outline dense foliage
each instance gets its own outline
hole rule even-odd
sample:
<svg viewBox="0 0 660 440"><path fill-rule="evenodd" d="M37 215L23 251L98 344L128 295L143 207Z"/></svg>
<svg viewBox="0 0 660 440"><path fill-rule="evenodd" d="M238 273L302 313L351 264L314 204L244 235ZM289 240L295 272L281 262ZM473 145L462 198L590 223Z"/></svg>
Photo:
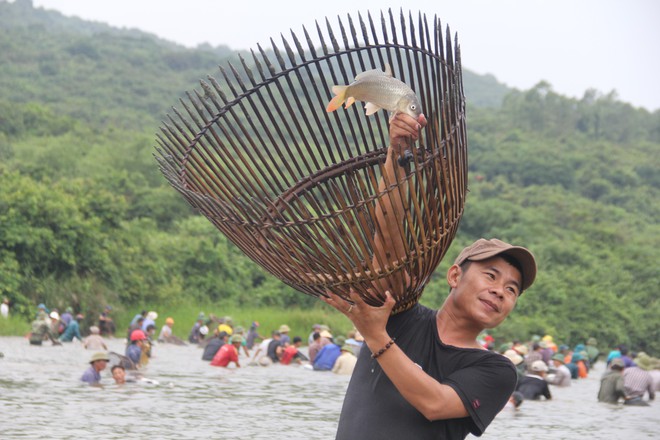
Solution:
<svg viewBox="0 0 660 440"><path fill-rule="evenodd" d="M0 4L0 223L0 293L11 299L14 312L28 316L39 301L62 308L68 304L94 314L106 303L121 307L189 301L214 302L249 307L312 307L318 302L287 287L249 261L204 219L194 214L161 177L152 155L157 122L182 92L236 54L226 47L186 49L136 31L122 31L35 8L26 0ZM545 82L527 91L507 91L490 76L483 77L467 72L465 86L469 104L470 192L459 235L423 297L425 303L438 307L448 292L442 275L460 248L477 237L497 237L528 245L538 257L540 272L536 285L522 296L515 312L495 334L504 338L527 338L533 334L553 334L557 339L577 344L594 335L605 348L621 341L656 354L660 351L658 288L660 193L660 112L651 113L618 101L614 92L604 96L590 89L580 101L560 96Z"/></svg>

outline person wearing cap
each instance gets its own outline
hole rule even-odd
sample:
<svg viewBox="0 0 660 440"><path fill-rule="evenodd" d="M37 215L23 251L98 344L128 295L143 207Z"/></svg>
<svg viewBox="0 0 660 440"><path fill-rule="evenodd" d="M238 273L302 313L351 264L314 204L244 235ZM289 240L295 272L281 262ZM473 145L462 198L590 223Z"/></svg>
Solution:
<svg viewBox="0 0 660 440"><path fill-rule="evenodd" d="M146 332L149 325L153 325L155 329L156 325L156 322L155 322L158 317L158 313L154 311L149 311L146 316L142 323L142 330Z"/></svg>
<svg viewBox="0 0 660 440"><path fill-rule="evenodd" d="M279 327L278 331L280 334L280 343L283 348L288 346L289 344L290 346L291 340L289 334L290 330L289 326L285 324L283 324Z"/></svg>
<svg viewBox="0 0 660 440"><path fill-rule="evenodd" d="M586 343L585 350L587 353L588 361L591 366L594 366L598 358L601 354L597 346L597 340L593 337L589 337Z"/></svg>
<svg viewBox="0 0 660 440"><path fill-rule="evenodd" d="M85 317L81 314L77 314L75 318L71 321L62 334L59 338L60 341L65 342L72 342L76 338L82 342L82 337L80 331L80 323Z"/></svg>
<svg viewBox="0 0 660 440"><path fill-rule="evenodd" d="M234 331L232 324L232 319L229 317L223 317L218 320L219 324L217 328L218 332L223 332L223 331L227 333L227 335L232 336Z"/></svg>
<svg viewBox="0 0 660 440"><path fill-rule="evenodd" d="M623 375L624 379L624 391L626 395L624 403L626 405L643 406L649 406L648 402L643 399L645 394L648 393L648 400L653 401L655 397L655 387L653 379L649 372L641 368L635 363L632 367L625 367Z"/></svg>
<svg viewBox="0 0 660 440"><path fill-rule="evenodd" d="M502 409L516 388L517 373L513 364L501 354L489 351L479 345L477 338L483 330L496 327L503 322L515 306L521 294L531 286L536 276L536 263L530 250L498 240L480 239L463 249L447 272L446 278L450 289L448 296L439 311L416 304L406 311L391 315L395 302L394 297L404 296L402 291L385 291L385 303L379 307L368 305L353 291L348 301L329 291L323 300L347 316L364 338L365 342L347 391L340 417L337 435L338 440L354 438L464 438L470 433L479 436Z"/></svg>
<svg viewBox="0 0 660 440"><path fill-rule="evenodd" d="M539 360L543 360L542 347L540 342L533 342L531 347L531 351L525 356L525 363L527 371L531 371L531 366L535 361Z"/></svg>
<svg viewBox="0 0 660 440"><path fill-rule="evenodd" d="M61 345L52 331L50 325L47 312L43 309L40 309L37 314L37 318L31 323L31 331L29 337L29 341L30 345L41 345L45 339L50 339L53 345Z"/></svg>
<svg viewBox="0 0 660 440"><path fill-rule="evenodd" d="M611 360L608 371L605 372L602 377L598 394L598 401L600 402L617 404L620 399L626 399L623 374L624 368L624 361L619 357Z"/></svg>
<svg viewBox="0 0 660 440"><path fill-rule="evenodd" d="M516 390L520 392L526 400L538 400L544 397L548 400L551 399L551 395L548 384L545 379L548 369L548 367L543 360L537 360L531 365L529 373L519 381Z"/></svg>
<svg viewBox="0 0 660 440"><path fill-rule="evenodd" d="M237 368L241 367L239 360L239 355L238 350L243 342L243 337L240 335L232 335L228 344L224 344L218 351L211 361L211 365L214 366L227 367L230 362L234 362Z"/></svg>
<svg viewBox="0 0 660 440"><path fill-rule="evenodd" d="M506 357L511 361L516 368L518 379L519 382L525 375L526 367L524 363L524 358L513 349L512 348L507 350L502 354Z"/></svg>
<svg viewBox="0 0 660 440"><path fill-rule="evenodd" d="M174 335L173 332L174 319L171 317L167 317L158 337L158 342L170 343L178 345L186 345L184 341L180 338Z"/></svg>
<svg viewBox="0 0 660 440"><path fill-rule="evenodd" d="M564 363L564 357L561 353L557 353L552 357L551 361L554 367L554 372L547 375L546 380L548 383L559 387L566 387L571 385L572 381L571 382L572 377L571 372L568 368Z"/></svg>
<svg viewBox="0 0 660 440"><path fill-rule="evenodd" d="M130 360L136 368L141 365L141 361L144 343L147 338L146 334L140 329L136 329L131 333L130 340L130 344L126 348L125 354Z"/></svg>
<svg viewBox="0 0 660 440"><path fill-rule="evenodd" d="M341 348L345 343L345 339L342 335L335 338L331 338L332 342L323 346L316 356L313 363L313 369L316 371L331 371L336 361L341 354Z"/></svg>
<svg viewBox="0 0 660 440"><path fill-rule="evenodd" d="M353 349L345 343L340 346L340 356L336 360L332 368L332 372L336 374L343 375L352 375L355 368L357 362L357 358L353 352Z"/></svg>
<svg viewBox="0 0 660 440"><path fill-rule="evenodd" d="M58 311L54 309L54 310L49 313L51 332L56 335L60 335L64 332L65 327L61 321L60 315L59 315Z"/></svg>
<svg viewBox="0 0 660 440"><path fill-rule="evenodd" d="M100 329L96 326L91 326L89 329L91 334L83 339L83 348L90 350L103 350L107 351L108 349L103 338L100 335Z"/></svg>
<svg viewBox="0 0 660 440"><path fill-rule="evenodd" d="M99 385L101 380L101 373L106 367L109 360L108 355L104 352L95 352L92 356L89 362L90 366L85 371L81 377L81 381L89 384L90 385Z"/></svg>

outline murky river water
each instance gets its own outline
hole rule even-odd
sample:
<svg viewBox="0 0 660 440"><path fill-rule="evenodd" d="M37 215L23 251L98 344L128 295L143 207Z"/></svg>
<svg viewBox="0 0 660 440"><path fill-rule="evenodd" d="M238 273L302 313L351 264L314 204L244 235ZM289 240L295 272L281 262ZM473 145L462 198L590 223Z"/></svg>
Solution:
<svg viewBox="0 0 660 440"><path fill-rule="evenodd" d="M143 374L158 384L134 383L119 387L114 385L108 370L103 372L104 389L85 386L78 381L92 353L75 343L53 348L49 342L40 347L30 346L25 338L0 337L0 351L5 354L0 360L0 439L31 438L61 439L78 438L124 439L129 438L176 439L210 438L215 439L333 439L348 378L292 366L248 367L237 369L212 367L201 359L201 349L191 346L158 345L154 347L154 356ZM649 407L628 407L597 404L596 397L603 366L598 365L589 378L574 382L573 387L562 389L552 388L554 400L545 402L524 402L518 413L500 413L481 439L553 439L582 438L629 440L660 437L660 404L655 402ZM108 340L110 350L123 353L123 341ZM247 364L244 354L240 362Z"/></svg>

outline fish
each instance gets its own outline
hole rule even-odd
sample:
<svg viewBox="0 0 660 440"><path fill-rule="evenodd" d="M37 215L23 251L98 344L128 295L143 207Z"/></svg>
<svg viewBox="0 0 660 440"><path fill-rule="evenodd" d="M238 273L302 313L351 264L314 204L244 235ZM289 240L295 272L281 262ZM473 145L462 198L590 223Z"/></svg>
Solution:
<svg viewBox="0 0 660 440"><path fill-rule="evenodd" d="M367 117L382 109L391 112L391 117L397 113L405 113L416 119L422 114L421 106L415 92L405 83L393 77L390 65L386 64L385 71L378 69L368 70L357 75L352 83L348 85L334 85L331 90L335 95L327 105L326 112L332 112L339 109L344 102L345 108L349 108L356 100L366 102L365 108Z"/></svg>

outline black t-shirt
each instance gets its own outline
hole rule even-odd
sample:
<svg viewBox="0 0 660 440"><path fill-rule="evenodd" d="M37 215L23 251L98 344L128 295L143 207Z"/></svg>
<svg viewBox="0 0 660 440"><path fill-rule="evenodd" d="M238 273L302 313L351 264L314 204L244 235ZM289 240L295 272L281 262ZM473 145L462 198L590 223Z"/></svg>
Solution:
<svg viewBox="0 0 660 440"><path fill-rule="evenodd" d="M431 439L456 439L465 438L469 432L479 437L504 406L515 388L517 377L515 366L506 358L499 354L479 349L459 348L443 344L438 335L435 311L419 305L390 318L387 327L388 332L407 356L428 374L440 382L452 387L463 401L469 417L430 422L409 403L405 400L382 370L376 360L372 360L368 349L362 349L350 382L343 405L336 438L340 440Z"/></svg>
<svg viewBox="0 0 660 440"><path fill-rule="evenodd" d="M213 337L215 338L210 339L204 349L203 355L202 356L202 360L211 361L215 355L219 350L225 343L224 338Z"/></svg>
<svg viewBox="0 0 660 440"><path fill-rule="evenodd" d="M551 396L548 384L544 379L536 376L526 376L521 378L517 386L517 391L521 392L526 400L538 400L542 395L547 399L551 399Z"/></svg>
<svg viewBox="0 0 660 440"><path fill-rule="evenodd" d="M274 338L269 344L267 350L267 354L270 359L274 362L279 362L279 358L277 354L277 348L281 346L282 345L280 340L275 340Z"/></svg>

